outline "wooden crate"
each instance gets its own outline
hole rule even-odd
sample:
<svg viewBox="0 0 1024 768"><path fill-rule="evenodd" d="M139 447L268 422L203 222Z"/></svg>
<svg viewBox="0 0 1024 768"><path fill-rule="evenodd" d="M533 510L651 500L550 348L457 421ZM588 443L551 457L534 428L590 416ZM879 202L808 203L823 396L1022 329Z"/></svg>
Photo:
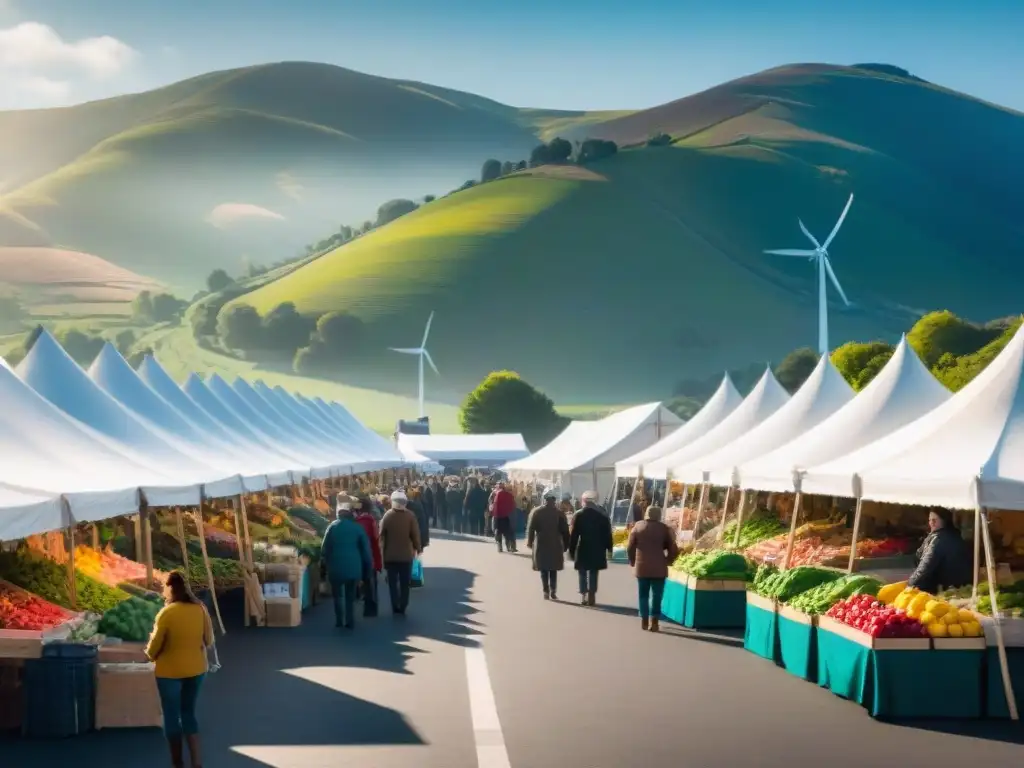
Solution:
<svg viewBox="0 0 1024 768"><path fill-rule="evenodd" d="M96 730L104 728L138 728L163 726L163 715L152 664L97 664L95 723Z"/></svg>
<svg viewBox="0 0 1024 768"><path fill-rule="evenodd" d="M37 631L23 630L0 630L0 659L25 659L40 658L42 654L42 633Z"/></svg>
<svg viewBox="0 0 1024 768"><path fill-rule="evenodd" d="M298 627L301 623L301 600L297 597L290 597L286 598L265 598L266 627Z"/></svg>
<svg viewBox="0 0 1024 768"><path fill-rule="evenodd" d="M932 641L930 638L877 638L826 616L819 616L818 621L819 629L827 631L845 638L866 647L876 650L930 650Z"/></svg>
<svg viewBox="0 0 1024 768"><path fill-rule="evenodd" d="M127 642L117 644L103 645L98 648L98 663L126 663L130 662L147 663L148 661L144 651L145 643Z"/></svg>

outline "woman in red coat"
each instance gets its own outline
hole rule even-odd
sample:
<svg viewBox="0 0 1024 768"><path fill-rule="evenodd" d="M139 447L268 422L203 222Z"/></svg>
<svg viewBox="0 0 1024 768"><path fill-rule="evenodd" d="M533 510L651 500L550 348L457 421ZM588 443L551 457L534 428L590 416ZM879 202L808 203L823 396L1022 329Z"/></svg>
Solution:
<svg viewBox="0 0 1024 768"><path fill-rule="evenodd" d="M369 538L372 562L373 573L366 575L365 587L364 616L377 616L377 587L378 575L383 567L382 553L380 543L379 527L371 509L369 499L361 496L357 500L358 507L355 512L355 521L362 526Z"/></svg>

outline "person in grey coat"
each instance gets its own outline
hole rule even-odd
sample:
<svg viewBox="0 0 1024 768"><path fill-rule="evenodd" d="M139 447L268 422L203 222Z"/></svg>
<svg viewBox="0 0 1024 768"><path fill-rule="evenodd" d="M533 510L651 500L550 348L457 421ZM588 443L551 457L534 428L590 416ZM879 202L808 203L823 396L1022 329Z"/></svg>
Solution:
<svg viewBox="0 0 1024 768"><path fill-rule="evenodd" d="M533 569L540 572L543 590L544 599L557 600L557 573L564 568L564 554L568 549L570 541L570 533L568 521L556 503L558 494L550 488L543 493L543 505L535 508L530 512L527 524L527 547L532 550Z"/></svg>

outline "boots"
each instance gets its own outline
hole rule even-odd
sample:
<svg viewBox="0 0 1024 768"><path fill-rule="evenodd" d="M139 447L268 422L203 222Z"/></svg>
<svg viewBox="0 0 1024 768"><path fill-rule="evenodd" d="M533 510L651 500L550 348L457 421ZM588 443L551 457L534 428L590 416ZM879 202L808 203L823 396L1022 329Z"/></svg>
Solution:
<svg viewBox="0 0 1024 768"><path fill-rule="evenodd" d="M659 618L652 618L650 624L650 631L655 633L659 632Z"/></svg>
<svg viewBox="0 0 1024 768"><path fill-rule="evenodd" d="M592 607L596 605L596 591L590 591L587 596L587 604Z"/></svg>
<svg viewBox="0 0 1024 768"><path fill-rule="evenodd" d="M175 736L168 736L168 741L173 768L184 768L183 755L183 742L180 734Z"/></svg>
<svg viewBox="0 0 1024 768"><path fill-rule="evenodd" d="M641 620L641 624L642 630L647 631L649 628L649 619L646 617L642 617Z"/></svg>
<svg viewBox="0 0 1024 768"><path fill-rule="evenodd" d="M191 768L202 768L202 761L199 737L199 734L189 734L186 738L190 755L191 763Z"/></svg>

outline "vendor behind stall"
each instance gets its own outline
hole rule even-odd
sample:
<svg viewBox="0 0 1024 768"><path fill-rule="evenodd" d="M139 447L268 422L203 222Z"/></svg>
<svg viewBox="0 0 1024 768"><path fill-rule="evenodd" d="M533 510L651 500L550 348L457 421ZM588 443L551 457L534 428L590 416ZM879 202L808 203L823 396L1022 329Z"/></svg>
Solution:
<svg viewBox="0 0 1024 768"><path fill-rule="evenodd" d="M940 589L959 588L973 583L972 562L971 555L967 545L953 521L952 513L947 509L935 508L930 510L928 519L930 532L917 552L917 567L908 581L908 586L916 588L935 595Z"/></svg>

